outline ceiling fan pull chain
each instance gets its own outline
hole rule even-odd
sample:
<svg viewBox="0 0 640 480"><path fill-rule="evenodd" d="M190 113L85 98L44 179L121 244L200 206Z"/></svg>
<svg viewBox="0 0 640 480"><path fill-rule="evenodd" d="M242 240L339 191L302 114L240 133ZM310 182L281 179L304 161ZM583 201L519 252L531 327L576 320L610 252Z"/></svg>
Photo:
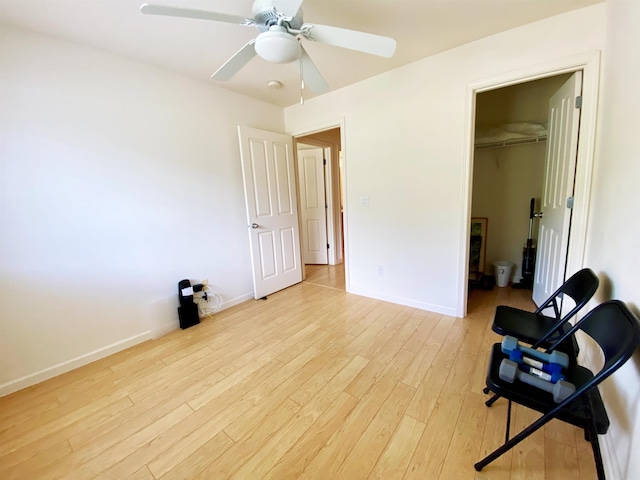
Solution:
<svg viewBox="0 0 640 480"><path fill-rule="evenodd" d="M303 64L302 58L299 59L300 71L300 104L304 106L304 96L303 96L305 85L304 85ZM298 37L298 43L301 43L300 39Z"/></svg>

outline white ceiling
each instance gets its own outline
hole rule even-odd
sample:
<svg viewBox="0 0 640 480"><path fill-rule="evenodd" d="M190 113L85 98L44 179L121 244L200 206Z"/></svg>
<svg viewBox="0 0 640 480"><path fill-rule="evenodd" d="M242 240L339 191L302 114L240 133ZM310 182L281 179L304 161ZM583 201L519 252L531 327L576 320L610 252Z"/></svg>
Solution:
<svg viewBox="0 0 640 480"><path fill-rule="evenodd" d="M251 17L251 0L0 0L0 22L15 25L101 49L165 68L280 106L292 105L300 100L298 62L285 65L270 64L257 56L229 82L219 82L209 79L210 75L248 41L259 33L257 29L210 21L142 15L138 8L145 2L207 10ZM305 41L304 45L332 90L337 89L425 57L486 36L567 11L597 3L603 0L308 0L303 3L304 22L336 26L394 37L399 45L392 60L327 45ZM279 80L284 86L279 90L268 89L268 80ZM314 95L306 89L305 99Z"/></svg>

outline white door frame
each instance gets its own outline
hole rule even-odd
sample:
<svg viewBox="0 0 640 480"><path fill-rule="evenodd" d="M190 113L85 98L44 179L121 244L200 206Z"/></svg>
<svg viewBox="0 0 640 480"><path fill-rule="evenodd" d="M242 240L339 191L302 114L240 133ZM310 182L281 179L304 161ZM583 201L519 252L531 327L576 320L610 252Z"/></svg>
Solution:
<svg viewBox="0 0 640 480"><path fill-rule="evenodd" d="M342 228L344 248L345 280L345 290L350 293L349 271L348 238L348 224L347 220L348 214L348 204L346 188L347 182L347 166L346 143L345 122L344 118L340 118L311 126L303 127L298 130L286 132L294 138L294 151L297 151L296 144L297 138L314 134L328 130L340 128L340 137L342 157L342 164L341 175L343 179L341 195L344 200L343 209L343 223ZM303 143L310 143L306 138ZM328 172L330 175L331 171L329 168Z"/></svg>
<svg viewBox="0 0 640 480"><path fill-rule="evenodd" d="M465 139L466 153L463 160L462 177L462 202L460 232L457 317L466 317L467 311L469 243L473 175L475 122L475 94L542 78L583 70L582 106L574 196L574 206L572 215L571 234L568 248L566 273L570 275L584 267L589 207L595 150L596 125L600 68L600 51L594 51L579 55L525 68L494 77L481 80L467 85Z"/></svg>

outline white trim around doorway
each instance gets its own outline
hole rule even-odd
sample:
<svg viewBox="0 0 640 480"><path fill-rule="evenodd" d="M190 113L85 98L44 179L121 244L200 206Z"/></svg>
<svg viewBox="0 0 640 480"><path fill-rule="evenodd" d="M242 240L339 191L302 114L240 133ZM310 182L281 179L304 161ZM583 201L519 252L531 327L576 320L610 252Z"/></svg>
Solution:
<svg viewBox="0 0 640 480"><path fill-rule="evenodd" d="M582 106L574 196L574 207L572 216L571 235L568 248L566 272L570 274L584 267L584 263L594 159L600 66L600 51L594 51L522 69L468 84L466 94L465 153L463 162L462 175L460 234L457 317L466 317L467 312L469 237L474 149L475 102L477 93L562 74L583 70Z"/></svg>

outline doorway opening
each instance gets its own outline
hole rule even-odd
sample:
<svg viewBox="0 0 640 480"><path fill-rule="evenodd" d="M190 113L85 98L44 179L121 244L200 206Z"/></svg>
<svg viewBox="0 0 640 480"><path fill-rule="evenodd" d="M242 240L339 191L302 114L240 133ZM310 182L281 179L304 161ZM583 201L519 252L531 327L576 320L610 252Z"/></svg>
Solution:
<svg viewBox="0 0 640 480"><path fill-rule="evenodd" d="M573 75L567 73L483 92L476 95L473 178L471 216L469 287L480 286L486 288L492 285L521 287L530 290L533 286L533 273L536 263L536 253L542 253L538 240L541 213L531 214L541 211L547 152L553 139L549 137L549 102L556 93ZM565 258L554 258L557 267L551 270L564 272ZM501 265L497 270L503 275L494 275L494 264ZM562 233L567 243L570 231Z"/></svg>
<svg viewBox="0 0 640 480"><path fill-rule="evenodd" d="M568 240L566 259L566 273L572 273L584 267L588 218L595 148L596 114L600 56L598 52L590 52L581 55L527 68L501 76L489 78L467 86L467 132L465 144L468 148L463 167L463 175L466 181L463 193L462 225L460 243L460 263L458 316L463 317L467 315L467 303L469 288L470 239L473 198L476 151L475 146L476 108L479 94L560 75L582 72L582 86L580 122L580 133L577 143L577 156L575 166L573 205L571 216L571 234ZM515 232L523 237L514 248L521 253L522 246L527 237L526 226L522 233ZM526 202L523 208L526 213L528 206ZM491 221L487 229L491 232ZM498 190L500 186L495 184L494 188ZM485 270L490 267L485 262ZM528 221L525 213L524 222Z"/></svg>
<svg viewBox="0 0 640 480"><path fill-rule="evenodd" d="M335 288L346 290L345 277L344 193L341 128L336 127L294 137L297 162L297 174L298 182L301 247L305 281Z"/></svg>

